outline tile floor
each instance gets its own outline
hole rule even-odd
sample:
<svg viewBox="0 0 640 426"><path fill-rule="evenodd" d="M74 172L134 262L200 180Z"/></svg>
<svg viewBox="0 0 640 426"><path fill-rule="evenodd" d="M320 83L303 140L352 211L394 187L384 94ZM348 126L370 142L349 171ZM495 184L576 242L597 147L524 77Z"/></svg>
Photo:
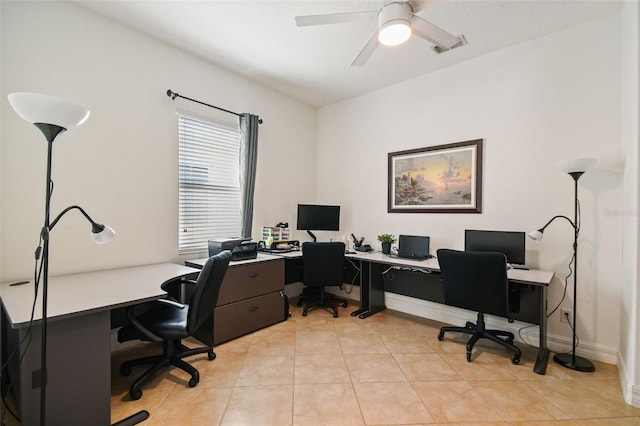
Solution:
<svg viewBox="0 0 640 426"><path fill-rule="evenodd" d="M196 388L186 388L186 374L175 368L143 387L143 397L137 401L128 400L127 389L133 378L143 370L135 370L130 377L120 377L117 370L120 362L148 352L150 348L140 345L114 353L112 387L112 421L119 420L141 409L147 409L151 415L144 425L392 425L451 424L515 425L524 424L551 425L640 425L640 410L623 402L616 365L596 363L596 373L578 373L557 365L551 359L546 376L537 375L532 371L536 350L521 344L523 355L520 365L512 365L509 352L489 342L475 349L473 362L467 363L465 355L465 337L449 334L443 343L437 340L439 323L391 311L382 312L364 320L348 315L356 307L340 308L339 319L322 310L312 310L306 318L293 303L291 319L216 347L217 358L209 363L205 355L190 359L202 376Z"/></svg>

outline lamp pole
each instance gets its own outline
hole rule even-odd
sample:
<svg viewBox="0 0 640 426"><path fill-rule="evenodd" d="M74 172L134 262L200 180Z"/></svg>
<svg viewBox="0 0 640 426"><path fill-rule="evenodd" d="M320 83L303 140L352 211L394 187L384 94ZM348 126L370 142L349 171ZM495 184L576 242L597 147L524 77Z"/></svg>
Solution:
<svg viewBox="0 0 640 426"><path fill-rule="evenodd" d="M579 219L578 181L584 172L582 171L568 172L574 181L574 219L573 223L574 231L574 238L573 249L574 253L573 290L573 312L572 335L572 348L571 353L554 354L554 361L566 367L577 371L586 372L591 372L595 371L595 367L593 363L587 359L576 355L576 351L577 341L576 337L577 319L577 273L578 249Z"/></svg>
<svg viewBox="0 0 640 426"><path fill-rule="evenodd" d="M34 123L42 132L47 140L48 149L47 160L46 183L45 213L44 224L41 233L41 237L43 241L42 259L43 267L42 296L41 339L41 358L40 381L40 424L45 426L46 398L46 389L47 373L46 369L47 341L47 316L48 282L49 250L50 209L52 190L52 178L51 180L53 142L57 136L67 129L56 125L39 123Z"/></svg>

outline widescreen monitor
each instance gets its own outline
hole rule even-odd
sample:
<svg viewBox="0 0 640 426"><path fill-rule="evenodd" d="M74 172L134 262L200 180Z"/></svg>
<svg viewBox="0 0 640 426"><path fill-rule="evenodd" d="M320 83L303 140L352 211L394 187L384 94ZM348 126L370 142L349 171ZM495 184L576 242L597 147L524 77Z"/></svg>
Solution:
<svg viewBox="0 0 640 426"><path fill-rule="evenodd" d="M505 254L508 263L518 265L525 265L525 232L481 230L465 230L465 251L499 252Z"/></svg>

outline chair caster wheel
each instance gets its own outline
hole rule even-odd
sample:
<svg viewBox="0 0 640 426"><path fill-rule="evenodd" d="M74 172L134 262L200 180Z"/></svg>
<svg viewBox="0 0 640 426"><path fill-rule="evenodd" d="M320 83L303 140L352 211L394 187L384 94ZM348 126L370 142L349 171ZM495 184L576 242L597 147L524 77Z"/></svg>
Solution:
<svg viewBox="0 0 640 426"><path fill-rule="evenodd" d="M518 357L513 357L512 360L512 364L516 365L520 364L520 358Z"/></svg>
<svg viewBox="0 0 640 426"><path fill-rule="evenodd" d="M342 305L343 308L346 308L348 306L348 302L344 302Z"/></svg>
<svg viewBox="0 0 640 426"><path fill-rule="evenodd" d="M211 361L215 359L216 357L216 356L215 352L212 352L208 353L208 359Z"/></svg>
<svg viewBox="0 0 640 426"><path fill-rule="evenodd" d="M439 341L443 341L444 339L444 332L440 331L437 337Z"/></svg>
<svg viewBox="0 0 640 426"><path fill-rule="evenodd" d="M471 353L469 350L466 355L466 358L468 362L471 362Z"/></svg>
<svg viewBox="0 0 640 426"><path fill-rule="evenodd" d="M335 312L333 315L334 318L337 318L338 316L337 312L336 314Z"/></svg>
<svg viewBox="0 0 640 426"><path fill-rule="evenodd" d="M188 383L189 388L190 387L194 387L198 384L199 380L200 379L197 379L191 378Z"/></svg>
<svg viewBox="0 0 640 426"><path fill-rule="evenodd" d="M139 389L131 389L129 393L132 400L139 400L142 396L143 392Z"/></svg>
<svg viewBox="0 0 640 426"><path fill-rule="evenodd" d="M299 299L296 303L296 306L300 307L302 304L302 303Z"/></svg>
<svg viewBox="0 0 640 426"><path fill-rule="evenodd" d="M120 374L123 376L129 376L131 373L131 368L126 366L121 366L120 369Z"/></svg>

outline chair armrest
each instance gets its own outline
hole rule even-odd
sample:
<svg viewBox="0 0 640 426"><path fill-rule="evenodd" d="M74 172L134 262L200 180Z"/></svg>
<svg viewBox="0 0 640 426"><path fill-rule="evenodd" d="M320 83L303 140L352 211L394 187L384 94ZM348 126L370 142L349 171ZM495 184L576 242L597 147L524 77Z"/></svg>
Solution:
<svg viewBox="0 0 640 426"><path fill-rule="evenodd" d="M148 338L153 341L161 342L164 340L159 336L158 336L149 330L140 323L135 316L134 313L136 307L135 305L128 308L127 313L128 318L131 324L136 328Z"/></svg>
<svg viewBox="0 0 640 426"><path fill-rule="evenodd" d="M186 305L170 299L158 299L156 302L165 304L175 307L179 309L185 309L186 307Z"/></svg>
<svg viewBox="0 0 640 426"><path fill-rule="evenodd" d="M193 292L189 291L196 287L196 281L190 279L181 278L167 281L161 285L161 289L167 292L170 297L175 300L183 302L189 299L189 295Z"/></svg>

